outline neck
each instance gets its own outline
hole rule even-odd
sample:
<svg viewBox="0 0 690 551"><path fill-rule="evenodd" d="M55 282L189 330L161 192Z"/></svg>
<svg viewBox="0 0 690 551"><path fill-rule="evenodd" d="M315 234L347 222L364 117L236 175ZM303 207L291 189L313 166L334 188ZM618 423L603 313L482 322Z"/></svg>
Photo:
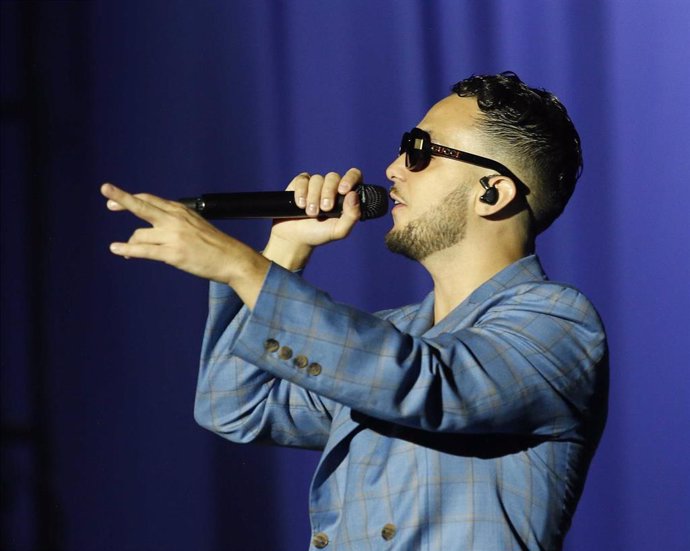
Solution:
<svg viewBox="0 0 690 551"><path fill-rule="evenodd" d="M464 240L454 246L432 254L421 262L430 274L434 283L434 323L438 323L467 298L471 293L496 274L511 264L533 252L533 248L526 244L522 245L515 243L494 241L494 246L473 246L471 242Z"/></svg>

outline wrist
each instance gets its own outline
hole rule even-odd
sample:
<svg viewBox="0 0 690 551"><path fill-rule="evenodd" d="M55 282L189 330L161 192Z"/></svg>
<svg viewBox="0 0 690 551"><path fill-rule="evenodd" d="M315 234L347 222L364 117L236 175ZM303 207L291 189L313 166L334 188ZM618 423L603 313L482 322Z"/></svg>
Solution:
<svg viewBox="0 0 690 551"><path fill-rule="evenodd" d="M266 246L261 254L267 259L290 271L294 271L302 269L306 265L313 250L312 246L304 244L296 244L275 236L271 236Z"/></svg>
<svg viewBox="0 0 690 551"><path fill-rule="evenodd" d="M232 287L242 301L246 304L249 309L253 309L258 297L265 278L270 268L271 263L265 258L249 247L240 243L234 253L232 262L227 265L232 266L227 275L223 280L228 286Z"/></svg>

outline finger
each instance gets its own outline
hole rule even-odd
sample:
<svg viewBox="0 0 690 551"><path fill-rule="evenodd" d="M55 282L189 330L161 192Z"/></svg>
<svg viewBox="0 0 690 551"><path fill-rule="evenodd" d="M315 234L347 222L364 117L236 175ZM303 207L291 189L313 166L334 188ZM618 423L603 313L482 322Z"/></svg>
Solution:
<svg viewBox="0 0 690 551"><path fill-rule="evenodd" d="M178 212L186 208L184 205L176 201L169 200L147 193L140 193L133 196L150 204L166 212Z"/></svg>
<svg viewBox="0 0 690 551"><path fill-rule="evenodd" d="M120 210L127 210L139 218L153 224L160 219L162 212L159 208L111 184L107 183L101 186L101 194L109 200L108 205L110 209L111 201L120 206Z"/></svg>
<svg viewBox="0 0 690 551"><path fill-rule="evenodd" d="M169 241L169 232L158 228L150 227L152 228L140 228L134 231L128 242L130 244L149 244L158 245L163 244Z"/></svg>
<svg viewBox="0 0 690 551"><path fill-rule="evenodd" d="M166 262L168 261L166 255L169 251L164 247L155 244L135 243L127 243L115 242L110 244L110 250L113 254L127 258L134 258L154 260Z"/></svg>
<svg viewBox="0 0 690 551"><path fill-rule="evenodd" d="M111 199L106 202L106 206L109 210L114 211L122 211L127 210L115 201Z"/></svg>
<svg viewBox="0 0 690 551"><path fill-rule="evenodd" d="M331 238L334 239L341 239L347 236L361 217L361 210L360 199L358 193L354 191L350 191L345 197L343 204L343 210L341 216L337 219L337 223L335 224Z"/></svg>
<svg viewBox="0 0 690 551"><path fill-rule="evenodd" d="M317 216L319 212L319 207L321 195L321 191L324 181L324 177L321 175L312 175L309 181L306 199L306 213L310 216Z"/></svg>
<svg viewBox="0 0 690 551"><path fill-rule="evenodd" d="M326 175L321 189L320 202L320 209L323 211L331 211L336 201L337 188L340 181L340 175L334 172L331 172Z"/></svg>
<svg viewBox="0 0 690 551"><path fill-rule="evenodd" d="M174 212L186 208L181 203L164 199L147 193L140 193L138 194L133 194L134 197L149 203L162 210L169 212ZM106 205L109 210L116 211L121 211L126 210L122 205L111 199L107 201Z"/></svg>
<svg viewBox="0 0 690 551"><path fill-rule="evenodd" d="M298 207L305 208L306 202L307 191L310 175L309 173L304 172L297 175L290 183L287 188L288 191L294 191L294 199Z"/></svg>
<svg viewBox="0 0 690 551"><path fill-rule="evenodd" d="M339 183L338 188L338 192L343 195L351 191L353 188L362 183L362 173L359 169L355 168L351 168L345 173Z"/></svg>

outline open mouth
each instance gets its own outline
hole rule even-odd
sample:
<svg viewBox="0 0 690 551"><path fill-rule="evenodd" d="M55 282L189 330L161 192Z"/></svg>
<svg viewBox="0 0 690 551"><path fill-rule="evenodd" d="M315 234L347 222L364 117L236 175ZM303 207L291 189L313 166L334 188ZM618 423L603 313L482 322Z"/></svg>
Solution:
<svg viewBox="0 0 690 551"><path fill-rule="evenodd" d="M395 191L391 191L389 195L394 204L394 208L401 205L406 207L406 203L399 197Z"/></svg>

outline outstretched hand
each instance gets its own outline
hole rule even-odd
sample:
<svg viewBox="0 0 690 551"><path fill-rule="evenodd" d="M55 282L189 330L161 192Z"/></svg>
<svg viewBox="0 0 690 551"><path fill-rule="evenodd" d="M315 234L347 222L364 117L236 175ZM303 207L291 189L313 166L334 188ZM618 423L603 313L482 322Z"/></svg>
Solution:
<svg viewBox="0 0 690 551"><path fill-rule="evenodd" d="M115 242L110 245L111 252L122 257L147 259L163 262L191 274L232 286L246 304L251 308L255 302L269 266L269 261L244 244L219 230L197 214L179 203L148 194L131 194L111 184L102 184L101 193L108 199L107 206L112 211L129 211L141 220L150 223L151 227L137 229L127 242Z"/></svg>

